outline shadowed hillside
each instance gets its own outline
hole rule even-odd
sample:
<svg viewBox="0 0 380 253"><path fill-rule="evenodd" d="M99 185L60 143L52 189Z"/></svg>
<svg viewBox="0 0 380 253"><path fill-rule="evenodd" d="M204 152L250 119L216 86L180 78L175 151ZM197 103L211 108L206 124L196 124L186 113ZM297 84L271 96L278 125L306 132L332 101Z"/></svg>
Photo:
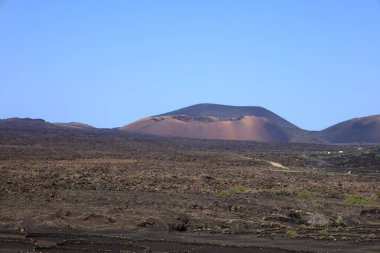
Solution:
<svg viewBox="0 0 380 253"><path fill-rule="evenodd" d="M96 128L87 124L79 123L80 122L60 123L51 123L46 121L42 119L20 118L10 118L6 119L0 120L0 129L31 129L29 130L36 129L60 129L64 130L69 128L72 129L96 129Z"/></svg>
<svg viewBox="0 0 380 253"><path fill-rule="evenodd" d="M356 118L339 123L328 128L320 132L322 137L330 142L337 143L380 143L380 115L375 115L366 117Z"/></svg>

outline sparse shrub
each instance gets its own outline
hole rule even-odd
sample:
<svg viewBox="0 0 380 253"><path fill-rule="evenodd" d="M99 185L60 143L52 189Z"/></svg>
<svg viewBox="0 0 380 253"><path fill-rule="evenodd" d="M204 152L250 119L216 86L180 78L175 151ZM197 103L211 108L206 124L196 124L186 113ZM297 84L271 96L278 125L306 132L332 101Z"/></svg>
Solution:
<svg viewBox="0 0 380 253"><path fill-rule="evenodd" d="M287 237L294 238L298 237L298 232L295 230L287 230L285 234Z"/></svg>
<svg viewBox="0 0 380 253"><path fill-rule="evenodd" d="M74 175L78 173L78 170L74 168L70 168L68 171L69 175Z"/></svg>
<svg viewBox="0 0 380 253"><path fill-rule="evenodd" d="M356 205L369 205L374 204L374 201L364 196L363 196L356 194L352 194L354 195L349 195L344 201L345 204Z"/></svg>
<svg viewBox="0 0 380 253"><path fill-rule="evenodd" d="M274 194L278 194L282 193L282 190L277 188L272 188L268 191Z"/></svg>
<svg viewBox="0 0 380 253"><path fill-rule="evenodd" d="M158 186L160 189L165 190L172 188L171 187L169 183L165 182L161 182Z"/></svg>
<svg viewBox="0 0 380 253"><path fill-rule="evenodd" d="M345 230L344 227L340 226L335 230L338 232L343 232Z"/></svg>
<svg viewBox="0 0 380 253"><path fill-rule="evenodd" d="M367 239L372 240L376 239L376 235L372 233L368 235L367 238Z"/></svg>
<svg viewBox="0 0 380 253"><path fill-rule="evenodd" d="M322 212L324 208L325 207L321 204L316 204L312 206L312 207L316 213L318 212Z"/></svg>
<svg viewBox="0 0 380 253"><path fill-rule="evenodd" d="M319 203L314 203L314 202L306 208L305 207L305 211L313 213L320 213L325 209L324 205L323 205Z"/></svg>
<svg viewBox="0 0 380 253"><path fill-rule="evenodd" d="M326 216L322 214L316 213L317 214L312 214L308 222L310 225L315 226L325 226L329 224L329 220Z"/></svg>
<svg viewBox="0 0 380 253"><path fill-rule="evenodd" d="M322 229L324 230L320 230L319 233L320 236L328 236L329 232L327 229Z"/></svg>
<svg viewBox="0 0 380 253"><path fill-rule="evenodd" d="M380 225L380 222L372 221L368 221L367 223L371 225Z"/></svg>
<svg viewBox="0 0 380 253"><path fill-rule="evenodd" d="M335 224L340 227L342 227L346 226L346 225L343 220L342 215L339 214L335 220Z"/></svg>
<svg viewBox="0 0 380 253"><path fill-rule="evenodd" d="M310 199L314 198L316 194L314 193L316 192L306 191L302 191L297 193L298 197L305 199Z"/></svg>
<svg viewBox="0 0 380 253"><path fill-rule="evenodd" d="M231 229L229 228L223 228L222 231L223 234L231 234Z"/></svg>
<svg viewBox="0 0 380 253"><path fill-rule="evenodd" d="M235 186L227 190L221 191L218 195L221 197L228 197L234 194L241 193L245 192L245 188L242 186Z"/></svg>
<svg viewBox="0 0 380 253"><path fill-rule="evenodd" d="M378 191L377 193L376 191L376 195L379 199L380 197L380 191Z"/></svg>

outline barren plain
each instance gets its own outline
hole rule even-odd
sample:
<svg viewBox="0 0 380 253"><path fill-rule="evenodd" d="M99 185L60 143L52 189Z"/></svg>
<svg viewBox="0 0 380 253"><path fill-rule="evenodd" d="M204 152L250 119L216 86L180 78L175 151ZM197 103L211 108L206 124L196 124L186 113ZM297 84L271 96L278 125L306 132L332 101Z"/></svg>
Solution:
<svg viewBox="0 0 380 253"><path fill-rule="evenodd" d="M115 130L15 127L9 128L3 127L0 132L0 252L234 252L380 252L380 146L366 145L281 144L232 141L198 140L138 135Z"/></svg>

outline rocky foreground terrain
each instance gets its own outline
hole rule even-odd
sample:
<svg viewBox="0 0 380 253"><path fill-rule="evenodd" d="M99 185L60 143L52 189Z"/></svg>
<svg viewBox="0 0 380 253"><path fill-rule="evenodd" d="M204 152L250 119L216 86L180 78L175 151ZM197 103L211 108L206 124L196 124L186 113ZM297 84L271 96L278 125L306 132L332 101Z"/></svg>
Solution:
<svg viewBox="0 0 380 253"><path fill-rule="evenodd" d="M279 144L227 141L197 140L136 135L114 130L43 128L28 127L0 128L0 252L215 252L380 252L380 146L297 144Z"/></svg>

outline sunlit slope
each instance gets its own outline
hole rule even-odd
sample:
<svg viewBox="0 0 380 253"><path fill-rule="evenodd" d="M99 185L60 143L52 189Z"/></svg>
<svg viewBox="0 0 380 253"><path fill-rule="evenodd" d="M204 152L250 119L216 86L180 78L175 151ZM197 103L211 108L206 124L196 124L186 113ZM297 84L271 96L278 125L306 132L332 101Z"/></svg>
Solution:
<svg viewBox="0 0 380 253"><path fill-rule="evenodd" d="M199 104L156 116L144 118L120 128L122 130L147 134L172 136L192 138L212 139L257 141L266 142L310 142L311 134L307 131L301 129L265 108L252 106L231 106L211 104Z"/></svg>

